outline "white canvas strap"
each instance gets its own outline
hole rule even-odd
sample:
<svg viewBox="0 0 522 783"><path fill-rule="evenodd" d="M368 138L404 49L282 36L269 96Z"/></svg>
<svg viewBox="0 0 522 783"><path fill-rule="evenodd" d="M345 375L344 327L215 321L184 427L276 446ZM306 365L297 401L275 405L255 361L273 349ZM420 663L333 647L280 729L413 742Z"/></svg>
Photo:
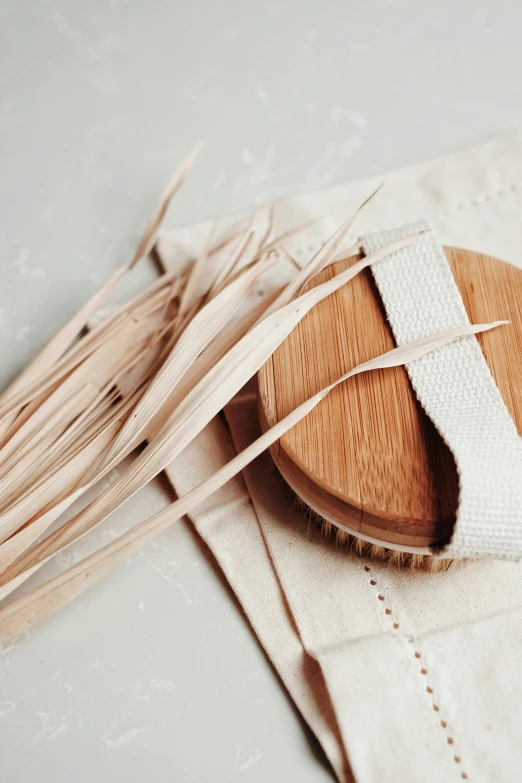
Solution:
<svg viewBox="0 0 522 783"><path fill-rule="evenodd" d="M459 503L452 539L439 554L445 557L493 557L519 560L522 556L522 442L490 372L476 338L471 335L439 349L406 366L416 397L453 454L459 478ZM416 242L373 265L372 272L383 302L397 345L468 322L466 310L443 250L433 231L427 231ZM368 254L429 225L408 226L368 236L363 239L364 250Z"/></svg>

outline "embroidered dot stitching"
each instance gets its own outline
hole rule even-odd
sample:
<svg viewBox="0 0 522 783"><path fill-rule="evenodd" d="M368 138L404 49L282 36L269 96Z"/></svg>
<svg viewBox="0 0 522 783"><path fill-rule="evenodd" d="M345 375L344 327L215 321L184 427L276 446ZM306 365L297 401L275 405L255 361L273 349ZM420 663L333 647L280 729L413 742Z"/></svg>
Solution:
<svg viewBox="0 0 522 783"><path fill-rule="evenodd" d="M440 728L446 732L446 743L450 746L454 746L454 739L451 735L446 719L440 719ZM426 667L422 664L422 654L418 649L414 649L413 655L416 660L421 662L421 667L418 672L424 677L428 677L429 672ZM427 684L426 689L427 694L431 697L433 710L438 713L440 710L440 706L436 701L433 687ZM385 602L385 596L379 592L377 582L373 577L369 579L369 584L374 588L376 588L377 598L380 602ZM453 755L453 760L455 764L460 766L461 762L461 757L457 755ZM387 616L392 616L392 611L390 607L385 606L384 611ZM461 771L461 777L464 781L468 779L468 775L465 771ZM393 625L394 630L399 630L399 623L394 620ZM370 575L371 571L369 566L365 565L363 570ZM414 640L410 637L409 642L414 644Z"/></svg>
<svg viewBox="0 0 522 783"><path fill-rule="evenodd" d="M455 214L470 209L476 209L482 204L489 203L519 191L519 187L518 183L512 183L512 184L498 188L495 192L482 194L467 202L461 202L451 209L433 214L435 220ZM309 245L308 252L316 252L319 247L323 246L327 238L316 245ZM300 247L299 249L295 251L297 255L301 255L303 251ZM417 222L424 218L420 217L416 220L411 222Z"/></svg>

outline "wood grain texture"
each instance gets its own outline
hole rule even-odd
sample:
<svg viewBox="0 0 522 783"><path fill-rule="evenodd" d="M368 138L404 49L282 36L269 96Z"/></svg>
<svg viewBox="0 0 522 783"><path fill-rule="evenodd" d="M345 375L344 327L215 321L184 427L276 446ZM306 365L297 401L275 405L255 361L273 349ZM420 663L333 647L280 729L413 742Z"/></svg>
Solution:
<svg viewBox="0 0 522 783"><path fill-rule="evenodd" d="M325 513L354 529L384 541L418 547L441 542L449 537L457 506L458 484L453 457L415 399L404 367L360 375L337 388L270 450L276 463L292 485ZM395 346L370 270L366 271L313 309L258 372L258 407L262 429L273 425L299 404L351 368ZM472 323L506 319L512 324L477 336L485 358L518 429L522 433L522 271L499 260L469 251L445 248L446 254ZM350 257L324 270L311 284L316 286L358 260Z"/></svg>

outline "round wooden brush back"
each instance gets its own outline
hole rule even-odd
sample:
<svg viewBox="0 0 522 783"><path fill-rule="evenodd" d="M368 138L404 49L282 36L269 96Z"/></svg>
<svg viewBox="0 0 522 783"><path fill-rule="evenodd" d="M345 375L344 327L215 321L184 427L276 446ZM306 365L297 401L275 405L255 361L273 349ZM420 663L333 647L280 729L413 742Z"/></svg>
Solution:
<svg viewBox="0 0 522 783"><path fill-rule="evenodd" d="M305 418L272 447L271 454L280 471L297 494L326 519L366 539L412 550L442 543L450 537L457 507L458 483L453 457L415 399L404 367L362 374L337 387ZM371 272L367 270L315 307L275 352L258 373L258 404L261 426L265 431L306 399L351 368L395 346ZM469 251L444 248L471 322L478 324L506 318L512 324L478 335L484 356L517 428L522 433L522 271L497 259ZM327 268L310 283L315 287L358 260L349 258Z"/></svg>

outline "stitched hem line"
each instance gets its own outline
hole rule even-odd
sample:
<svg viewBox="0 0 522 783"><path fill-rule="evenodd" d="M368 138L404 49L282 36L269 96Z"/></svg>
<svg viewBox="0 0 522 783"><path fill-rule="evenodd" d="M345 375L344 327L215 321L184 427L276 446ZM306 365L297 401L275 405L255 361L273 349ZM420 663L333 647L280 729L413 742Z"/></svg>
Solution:
<svg viewBox="0 0 522 783"><path fill-rule="evenodd" d="M448 210L440 212L435 212L432 217L435 220L453 215L471 209L475 209L485 204L490 203L519 191L520 186L517 182L506 186L502 186L492 193L485 193L478 196L468 202L460 202L454 207ZM298 248L294 251L296 256L300 256L305 252L316 252L329 238L322 240L316 244L310 245L306 248ZM417 217L413 222L418 222L424 219L423 217Z"/></svg>
<svg viewBox="0 0 522 783"><path fill-rule="evenodd" d="M442 714L440 706L433 687L430 683L429 672L423 662L422 654L415 644L414 639L408 637L408 641L412 644L413 657L418 667L417 671L427 684L424 686L426 695L430 700L433 711L437 713ZM385 615L389 617L392 622L393 629L399 636L400 632L400 624L393 615L392 609L386 605L386 600L384 595L380 591L377 582L372 575L371 569L368 565L364 565L364 570L369 576L369 583L373 589ZM454 747L455 741L447 720L441 717L439 725L444 732L446 737L446 742L449 747ZM469 776L462 766L462 758L458 755L453 755L453 761L460 771L460 776L462 780L468 780Z"/></svg>

